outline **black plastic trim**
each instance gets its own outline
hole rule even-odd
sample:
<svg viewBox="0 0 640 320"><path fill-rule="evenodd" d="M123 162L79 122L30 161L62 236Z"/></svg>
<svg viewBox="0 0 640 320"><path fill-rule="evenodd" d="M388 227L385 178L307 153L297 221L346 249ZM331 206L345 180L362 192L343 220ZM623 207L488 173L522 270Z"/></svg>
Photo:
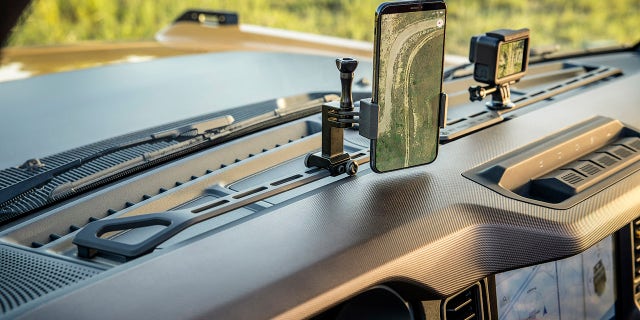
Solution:
<svg viewBox="0 0 640 320"><path fill-rule="evenodd" d="M543 139L533 142L465 172L463 176L510 198L556 209L566 209L576 204L640 168L640 162L636 161L638 154L610 168L603 168L599 174L590 177L570 168L571 164L581 161L587 161L591 154L601 155L606 148L618 144L627 137L640 137L640 132L625 126L620 122L606 117L596 116L553 134Z"/></svg>

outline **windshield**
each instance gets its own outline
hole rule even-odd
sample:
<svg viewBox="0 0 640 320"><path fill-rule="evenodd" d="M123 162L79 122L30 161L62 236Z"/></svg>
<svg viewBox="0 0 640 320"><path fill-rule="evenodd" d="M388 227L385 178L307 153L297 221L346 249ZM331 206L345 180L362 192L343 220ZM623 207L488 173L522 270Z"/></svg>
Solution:
<svg viewBox="0 0 640 320"><path fill-rule="evenodd" d="M272 0L236 0L178 1L166 0L98 1L36 0L23 16L23 22L15 31L9 42L8 46L32 46L70 44L89 41L128 41L153 40L155 34L188 8L237 11L241 23L292 30L373 42L373 22L375 10L381 1L373 0L316 0L294 1ZM602 1L598 0L560 1L553 0L533 1L507 0L448 0L446 47L447 54L467 56L470 36L491 30L503 28L515 29L526 28L531 30L531 44L533 49L571 51L623 44L631 45L640 39L637 32L640 28L640 1L633 0Z"/></svg>

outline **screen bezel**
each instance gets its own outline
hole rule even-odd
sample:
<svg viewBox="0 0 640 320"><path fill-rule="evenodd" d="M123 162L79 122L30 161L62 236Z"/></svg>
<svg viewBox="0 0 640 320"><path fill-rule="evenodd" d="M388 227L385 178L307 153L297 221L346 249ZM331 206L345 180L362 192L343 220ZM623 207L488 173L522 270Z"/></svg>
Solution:
<svg viewBox="0 0 640 320"><path fill-rule="evenodd" d="M443 80L442 73L444 69L444 57L446 38L446 4L442 1L406 1L404 2L385 2L379 5L376 11L375 16L374 43L373 68L372 103L378 103L379 68L380 60L379 56L380 50L380 42L382 23L382 16L388 14L393 14L422 11L428 11L445 10L445 24L442 29L445 33L445 39L443 39L442 54L440 87L439 91L442 93ZM423 165L431 163L437 158L439 150L439 139L436 140L435 157L430 161L425 163L383 171L376 168L376 148L377 138L370 141L370 166L373 171L377 173L388 172L405 169ZM438 118L441 117L439 106L436 111ZM437 127L438 132L441 128Z"/></svg>

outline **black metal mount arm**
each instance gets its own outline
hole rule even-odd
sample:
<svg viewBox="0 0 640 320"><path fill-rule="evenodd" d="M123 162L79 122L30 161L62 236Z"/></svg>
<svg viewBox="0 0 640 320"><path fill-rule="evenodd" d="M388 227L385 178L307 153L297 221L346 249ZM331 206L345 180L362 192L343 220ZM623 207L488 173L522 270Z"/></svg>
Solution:
<svg viewBox="0 0 640 320"><path fill-rule="evenodd" d="M340 77L342 89L340 101L335 101L327 103L322 106L322 149L320 153L308 154L305 160L306 167L317 167L329 170L330 174L334 176L344 173L351 175L356 175L358 168L358 164L352 160L349 154L344 152L344 128L352 127L354 123L359 123L355 117L359 115L354 109L352 94L352 85L354 77L354 72L358 65L358 61L351 58L336 59L336 66L340 72Z"/></svg>
<svg viewBox="0 0 640 320"><path fill-rule="evenodd" d="M509 109L514 107L516 105L511 101L510 88L510 83L504 83L506 84L484 86L486 87L474 86L469 88L470 98L471 101L480 101L484 99L487 95L492 94L492 100L485 105L490 109L494 110Z"/></svg>

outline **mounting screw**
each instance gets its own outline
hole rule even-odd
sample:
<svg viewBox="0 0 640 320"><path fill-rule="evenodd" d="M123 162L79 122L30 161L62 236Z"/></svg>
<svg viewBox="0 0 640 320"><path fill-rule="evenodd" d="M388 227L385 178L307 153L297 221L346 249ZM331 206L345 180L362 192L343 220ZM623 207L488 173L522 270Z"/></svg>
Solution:
<svg viewBox="0 0 640 320"><path fill-rule="evenodd" d="M308 168L312 167L311 166L310 163L310 159L312 155L313 154L309 153L305 156L304 161L304 165Z"/></svg>
<svg viewBox="0 0 640 320"><path fill-rule="evenodd" d="M359 166L356 162L349 160L346 165L347 173L349 176L353 176L357 173Z"/></svg>

